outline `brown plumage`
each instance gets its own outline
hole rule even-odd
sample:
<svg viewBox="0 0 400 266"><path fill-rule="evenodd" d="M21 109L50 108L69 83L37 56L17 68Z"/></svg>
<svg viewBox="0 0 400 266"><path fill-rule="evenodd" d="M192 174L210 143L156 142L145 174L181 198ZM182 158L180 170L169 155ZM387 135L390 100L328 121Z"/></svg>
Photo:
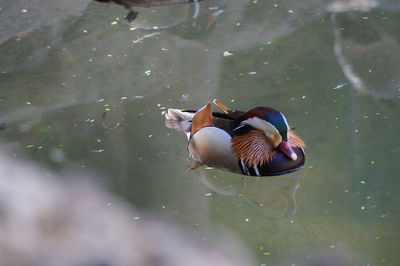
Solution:
<svg viewBox="0 0 400 266"><path fill-rule="evenodd" d="M246 165L250 167L259 166L269 162L276 154L277 150L273 148L272 144L270 143L270 139L268 139L263 131L256 129L250 131L244 135L238 136L232 138L232 148L235 153L239 159L243 161ZM288 135L288 141L291 146L303 148L305 147L304 141L296 134L291 130L289 130Z"/></svg>
<svg viewBox="0 0 400 266"><path fill-rule="evenodd" d="M292 130L289 130L288 133L288 141L290 145L296 147L305 148L306 146L305 142Z"/></svg>
<svg viewBox="0 0 400 266"><path fill-rule="evenodd" d="M204 127L211 126L213 125L212 114L211 105L209 102L208 104L196 112L192 119L191 135L195 134L197 131Z"/></svg>

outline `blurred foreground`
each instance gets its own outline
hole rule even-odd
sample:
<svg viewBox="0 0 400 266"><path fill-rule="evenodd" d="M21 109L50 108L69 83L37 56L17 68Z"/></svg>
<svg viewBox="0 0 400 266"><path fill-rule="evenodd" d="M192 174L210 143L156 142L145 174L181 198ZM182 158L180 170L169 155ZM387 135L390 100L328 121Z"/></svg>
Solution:
<svg viewBox="0 0 400 266"><path fill-rule="evenodd" d="M0 265L15 266L53 265L64 266L111 266L138 265L142 266L219 265L252 265L250 258L238 241L225 233L218 233L215 239L204 239L196 241L186 232L160 220L146 219L125 203L105 191L83 176L56 178L52 174L5 155L0 155Z"/></svg>
<svg viewBox="0 0 400 266"><path fill-rule="evenodd" d="M102 189L90 178L81 174L59 177L49 172L2 154L0 161L0 265L15 266L48 266L52 265L63 266L173 266L191 266L216 265L220 266L257 265L252 257L238 239L219 228L211 238L191 233L159 218L151 218L139 213L126 203ZM318 265L359 265L360 259L358 255L342 246L334 250L315 247L305 247L300 251L288 251L288 257L280 261L275 265L301 265L305 266Z"/></svg>

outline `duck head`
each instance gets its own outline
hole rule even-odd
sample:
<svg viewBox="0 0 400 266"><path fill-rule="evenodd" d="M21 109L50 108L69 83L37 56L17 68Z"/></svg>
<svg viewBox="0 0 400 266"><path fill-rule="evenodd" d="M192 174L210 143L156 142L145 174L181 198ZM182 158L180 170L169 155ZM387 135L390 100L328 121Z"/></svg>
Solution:
<svg viewBox="0 0 400 266"><path fill-rule="evenodd" d="M245 113L240 123L242 125L247 125L255 129L262 131L265 135L265 139L271 147L273 149L278 149L290 159L295 161L297 160L297 156L293 149L288 140L289 139L288 135L290 130L289 126L285 117L282 113L272 108L268 107L256 107Z"/></svg>

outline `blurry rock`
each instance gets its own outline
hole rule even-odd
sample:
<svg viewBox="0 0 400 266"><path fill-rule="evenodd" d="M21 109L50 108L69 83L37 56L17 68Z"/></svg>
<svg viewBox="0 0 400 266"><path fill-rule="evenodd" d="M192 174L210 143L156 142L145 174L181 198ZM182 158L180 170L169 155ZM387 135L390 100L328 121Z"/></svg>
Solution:
<svg viewBox="0 0 400 266"><path fill-rule="evenodd" d="M218 238L220 245L206 241L200 243L191 239L183 231L176 227L161 221L147 220L133 210L125 203L104 191L84 178L61 178L38 169L9 157L0 154L0 265L15 266L30 266L34 265L47 266L53 265L62 266L142 266L219 265L252 265L242 246L238 245L236 240L224 235Z"/></svg>

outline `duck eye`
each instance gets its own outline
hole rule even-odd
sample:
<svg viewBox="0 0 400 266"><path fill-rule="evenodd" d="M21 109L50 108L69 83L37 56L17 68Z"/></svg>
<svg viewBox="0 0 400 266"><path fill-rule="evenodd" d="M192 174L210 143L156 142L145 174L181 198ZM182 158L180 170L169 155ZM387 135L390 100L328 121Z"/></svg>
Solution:
<svg viewBox="0 0 400 266"><path fill-rule="evenodd" d="M264 131L266 136L270 138L273 138L274 136L273 132L272 132L268 130L267 130L265 131Z"/></svg>

